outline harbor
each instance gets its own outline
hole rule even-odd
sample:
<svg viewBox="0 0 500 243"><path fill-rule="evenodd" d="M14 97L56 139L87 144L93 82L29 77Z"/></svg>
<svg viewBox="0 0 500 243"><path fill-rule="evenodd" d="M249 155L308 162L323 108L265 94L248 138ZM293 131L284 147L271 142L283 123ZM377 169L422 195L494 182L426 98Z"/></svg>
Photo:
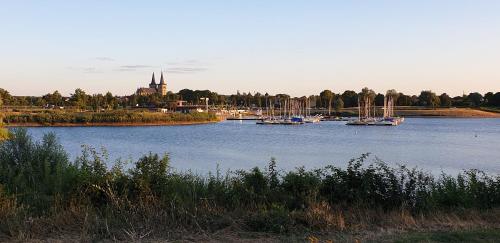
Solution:
<svg viewBox="0 0 500 243"><path fill-rule="evenodd" d="M308 98L303 99L291 98L272 100L266 101L266 107L252 111L247 111L231 112L232 116L227 116L225 120L256 121L256 125L300 125L308 123L319 123L323 121L328 121L345 122L346 125L363 126L398 126L404 122L404 117L395 115L395 100L398 99L399 93L394 90L388 90L384 96L383 101L383 107L377 107L375 103L375 92L365 87L359 94L357 98L357 117L349 116L339 116L331 115L331 107L328 108L328 114L324 114L317 111L314 112L310 101Z"/></svg>
<svg viewBox="0 0 500 243"><path fill-rule="evenodd" d="M309 101L308 99L304 100L305 101L299 100L285 99L283 103L280 100L279 103L275 104L270 103L266 108L266 115L261 120L256 122L256 124L261 125L299 125L307 123L317 123L321 121L322 115L316 115L312 116L310 113L310 107L308 107ZM278 105L278 109L275 108L275 105ZM278 114L275 112L278 111Z"/></svg>

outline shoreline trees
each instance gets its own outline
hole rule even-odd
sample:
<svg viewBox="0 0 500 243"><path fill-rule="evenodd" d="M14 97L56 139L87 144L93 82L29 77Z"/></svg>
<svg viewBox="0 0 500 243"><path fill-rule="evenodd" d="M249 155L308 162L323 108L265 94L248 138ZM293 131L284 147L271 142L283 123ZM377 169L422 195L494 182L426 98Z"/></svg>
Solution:
<svg viewBox="0 0 500 243"><path fill-rule="evenodd" d="M64 97L57 91L38 97L34 96L11 96L8 91L0 88L0 101L4 106L13 107L18 106L54 108L68 106L83 110L99 111L138 107L152 108L167 107L169 103L178 100L183 100L192 105L200 105L200 98L209 98L209 105L223 107L265 108L272 100L274 107L279 107L279 102L289 98L298 100L304 97L292 97L287 94L281 94L271 95L267 93L263 94L258 92L246 92L229 95L224 95L208 90L196 90L184 89L176 93L168 92L166 96L155 94L147 96L140 96L135 94L127 96L117 96L109 92L102 94L87 94L83 89L76 89L69 97ZM430 90L424 90L418 95L410 95L399 92L394 101L396 106L421 106L433 108L444 107L469 107L473 108L484 107L500 107L500 92L488 92L483 95L477 92L473 92L466 95L451 97L446 93L438 95ZM328 109L329 114L341 100L344 108L357 107L359 94L355 91L349 90L337 94L330 90L325 90L317 95L308 96L309 102L309 107ZM373 97L374 103L378 106L382 106L385 95L380 93Z"/></svg>

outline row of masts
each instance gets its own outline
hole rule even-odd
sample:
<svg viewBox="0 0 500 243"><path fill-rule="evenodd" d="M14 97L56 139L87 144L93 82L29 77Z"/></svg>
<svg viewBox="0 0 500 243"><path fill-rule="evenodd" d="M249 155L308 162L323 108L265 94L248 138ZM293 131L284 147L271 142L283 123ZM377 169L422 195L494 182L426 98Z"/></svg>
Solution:
<svg viewBox="0 0 500 243"><path fill-rule="evenodd" d="M358 96L358 119L346 122L347 125L398 125L404 121L404 118L395 116L394 109L394 101L397 97L398 93L394 90L389 90L384 97L383 117L377 117L376 106L374 103L375 97L375 92L365 87ZM276 109L274 104L270 101L266 106L266 114L258 124L298 124L319 122L322 118L321 116L311 116L310 102L309 99L301 100L296 100L288 98L283 101L279 100L279 110ZM277 110L279 114L275 114Z"/></svg>
<svg viewBox="0 0 500 243"><path fill-rule="evenodd" d="M358 119L365 119L372 118L376 117L377 112L376 111L377 106L372 104L371 99L367 97L366 96L362 102L358 97ZM383 112L383 118L386 118L395 117L394 112L394 106L393 97L384 97L384 107L382 108Z"/></svg>
<svg viewBox="0 0 500 243"><path fill-rule="evenodd" d="M266 107L266 117L282 117L305 116L310 116L311 114L310 102L308 98L304 102L296 100L289 99L285 99L282 103L280 100L279 105L278 114L276 114L276 109L274 104L270 100Z"/></svg>
<svg viewBox="0 0 500 243"><path fill-rule="evenodd" d="M345 124L350 125L389 125L393 126L401 124L404 120L404 118L395 116L394 111L394 95L395 91L389 90L384 98L383 117L376 117L376 106L373 104L374 100L374 96L370 92L366 92L363 90L361 98L358 97L358 120L351 121Z"/></svg>
<svg viewBox="0 0 500 243"><path fill-rule="evenodd" d="M266 104L266 115L256 124L272 124L295 125L307 123L315 123L321 120L321 116L311 116L310 102L308 98L304 101L289 99L285 99L282 103L280 100L279 105L278 114L275 113L276 109L273 104L269 100L269 104Z"/></svg>

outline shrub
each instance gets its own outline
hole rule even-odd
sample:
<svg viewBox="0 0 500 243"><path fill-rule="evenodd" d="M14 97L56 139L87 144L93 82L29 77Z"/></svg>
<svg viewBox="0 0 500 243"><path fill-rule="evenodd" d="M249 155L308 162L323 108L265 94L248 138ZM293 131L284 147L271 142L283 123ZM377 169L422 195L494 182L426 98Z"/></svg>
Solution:
<svg viewBox="0 0 500 243"><path fill-rule="evenodd" d="M39 212L47 209L53 204L56 197L65 197L73 189L74 175L66 153L56 139L55 134L45 134L41 142L33 142L31 138L27 133L25 129L14 129L11 138L0 144L0 184L4 185L7 192L19 195L18 198L21 203L25 203Z"/></svg>
<svg viewBox="0 0 500 243"><path fill-rule="evenodd" d="M288 211L283 206L273 205L268 209L260 210L254 213L250 213L245 219L245 225L252 231L266 232L279 233L284 233L288 232L293 225L293 223Z"/></svg>

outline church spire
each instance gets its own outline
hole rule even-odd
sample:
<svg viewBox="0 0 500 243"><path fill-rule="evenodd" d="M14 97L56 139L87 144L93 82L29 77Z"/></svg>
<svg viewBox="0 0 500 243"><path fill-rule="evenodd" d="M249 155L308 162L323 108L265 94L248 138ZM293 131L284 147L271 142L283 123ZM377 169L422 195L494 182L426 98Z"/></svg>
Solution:
<svg viewBox="0 0 500 243"><path fill-rule="evenodd" d="M152 85L156 85L155 76L153 71L152 77L151 84Z"/></svg>
<svg viewBox="0 0 500 243"><path fill-rule="evenodd" d="M165 84L165 83L163 75L163 70L161 73L160 84L159 82L160 85Z"/></svg>

